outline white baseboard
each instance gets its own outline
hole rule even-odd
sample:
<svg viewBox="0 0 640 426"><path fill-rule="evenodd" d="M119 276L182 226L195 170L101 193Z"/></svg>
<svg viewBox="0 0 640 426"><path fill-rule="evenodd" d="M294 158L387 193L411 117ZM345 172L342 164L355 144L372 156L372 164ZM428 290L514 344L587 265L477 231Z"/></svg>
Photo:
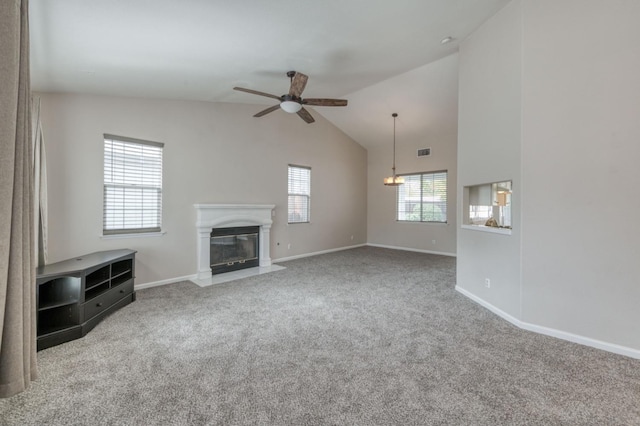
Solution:
<svg viewBox="0 0 640 426"><path fill-rule="evenodd" d="M191 275L147 283L134 285L134 290L140 290L148 288L170 284L182 281L189 281L196 282L198 281L197 274ZM276 259L272 259L272 263L284 262L297 259L319 255L366 246L368 244L360 244L356 245L320 251Z"/></svg>
<svg viewBox="0 0 640 426"><path fill-rule="evenodd" d="M450 256L455 256L455 254L407 248L391 246L364 243L355 245L308 253L275 259L272 259L272 263L282 262L319 255L340 251L352 249L365 246L369 246L417 252ZM134 285L134 290L140 290L148 288L170 284L182 281L197 281L197 274L168 279L152 282Z"/></svg>
<svg viewBox="0 0 640 426"><path fill-rule="evenodd" d="M518 319L507 313L460 287L456 285L455 290L487 309L516 326L522 329L576 343L614 353L636 359L640 359L640 350L635 349L582 336L563 331L525 322Z"/></svg>
<svg viewBox="0 0 640 426"><path fill-rule="evenodd" d="M635 349L578 335L563 331L525 322L518 319L462 288L456 285L455 290L514 325L522 329L576 343L614 353L636 359L640 359L640 350ZM286 257L272 260L274 263L281 262L335 252L366 246L376 247L450 256L454 257L457 255L450 253L439 252L367 243L332 249ZM190 275L141 284L134 285L134 290L139 290L184 281L197 280L197 274Z"/></svg>
<svg viewBox="0 0 640 426"><path fill-rule="evenodd" d="M192 275L184 276L141 284L134 285L134 290L140 290L148 288L170 284L182 281L187 281L198 282L198 277L197 273ZM351 249L359 247L366 246L366 244L360 244L356 245L344 247L309 253L276 259L272 259L272 263L283 262L296 259L314 256L333 252Z"/></svg>
<svg viewBox="0 0 640 426"><path fill-rule="evenodd" d="M197 274L193 275L184 276L152 282L140 284L134 284L134 290L140 290L148 288L170 284L183 281L190 281L197 278Z"/></svg>
<svg viewBox="0 0 640 426"><path fill-rule="evenodd" d="M365 245L369 246L383 248L398 250L408 251L415 252L430 254L441 255L453 257L456 257L456 253L441 252L428 250L411 248L394 246L378 244L368 243Z"/></svg>
<svg viewBox="0 0 640 426"><path fill-rule="evenodd" d="M368 244L358 244L355 245L337 248L314 252L297 255L276 259L272 259L272 263L283 262L303 258L335 252L340 251L366 246Z"/></svg>

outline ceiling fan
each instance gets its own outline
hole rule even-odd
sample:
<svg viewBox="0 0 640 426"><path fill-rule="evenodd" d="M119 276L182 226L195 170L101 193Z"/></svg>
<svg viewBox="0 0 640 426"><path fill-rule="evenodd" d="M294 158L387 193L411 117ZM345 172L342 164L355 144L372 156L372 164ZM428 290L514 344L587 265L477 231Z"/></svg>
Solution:
<svg viewBox="0 0 640 426"><path fill-rule="evenodd" d="M253 117L261 117L280 108L289 113L297 113L306 123L313 123L315 120L311 115L302 105L317 106L346 106L348 101L340 99L307 98L303 99L301 95L307 83L308 76L299 72L294 71L290 71L285 74L290 78L291 82L289 93L281 96L274 95L250 89L235 87L232 89L253 94L277 99L280 103L257 113Z"/></svg>

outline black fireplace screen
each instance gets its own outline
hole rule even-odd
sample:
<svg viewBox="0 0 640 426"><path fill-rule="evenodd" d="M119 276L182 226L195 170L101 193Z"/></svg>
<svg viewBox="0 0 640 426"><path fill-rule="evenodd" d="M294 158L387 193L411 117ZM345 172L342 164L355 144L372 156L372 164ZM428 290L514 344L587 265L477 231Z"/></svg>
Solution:
<svg viewBox="0 0 640 426"><path fill-rule="evenodd" d="M210 259L212 274L216 274L236 270L257 266L259 266L259 226L253 226L249 227L216 228L211 231Z"/></svg>

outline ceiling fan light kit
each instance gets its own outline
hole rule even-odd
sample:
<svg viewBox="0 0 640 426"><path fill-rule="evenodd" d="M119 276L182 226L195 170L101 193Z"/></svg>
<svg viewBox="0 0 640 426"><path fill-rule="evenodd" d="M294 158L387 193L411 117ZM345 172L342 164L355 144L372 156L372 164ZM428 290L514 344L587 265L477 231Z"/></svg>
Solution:
<svg viewBox="0 0 640 426"><path fill-rule="evenodd" d="M397 113L393 113L392 116L394 120L393 135L393 157L392 176L384 178L383 183L387 186L398 186L404 184L405 180L404 177L396 175L395 158L395 150L396 140L395 136L396 132L396 119L398 115Z"/></svg>
<svg viewBox="0 0 640 426"><path fill-rule="evenodd" d="M273 98L280 101L279 105L275 105L257 113L253 117L261 117L280 108L288 113L295 113L307 123L312 123L315 121L309 112L302 105L317 106L347 106L348 101L341 99L335 99L313 98L303 99L301 95L306 85L308 78L306 75L295 71L290 71L286 74L291 80L289 93L279 96L246 88L236 87L232 89L245 92L252 94Z"/></svg>
<svg viewBox="0 0 640 426"><path fill-rule="evenodd" d="M296 113L302 109L302 105L298 102L294 100L286 100L280 103L280 108L284 110L285 112L290 113Z"/></svg>

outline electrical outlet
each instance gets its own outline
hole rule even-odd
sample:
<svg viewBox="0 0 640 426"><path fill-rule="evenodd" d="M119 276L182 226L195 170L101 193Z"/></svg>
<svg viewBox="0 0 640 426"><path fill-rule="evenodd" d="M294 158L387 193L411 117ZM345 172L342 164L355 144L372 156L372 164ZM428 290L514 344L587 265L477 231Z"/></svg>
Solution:
<svg viewBox="0 0 640 426"><path fill-rule="evenodd" d="M352 234L350 238L353 242L354 239L354 237Z"/></svg>
<svg viewBox="0 0 640 426"><path fill-rule="evenodd" d="M490 288L491 284L490 280L489 278L485 278L485 286L486 288Z"/></svg>
<svg viewBox="0 0 640 426"><path fill-rule="evenodd" d="M290 242L287 246L288 249L291 249L291 245Z"/></svg>
<svg viewBox="0 0 640 426"><path fill-rule="evenodd" d="M434 245L436 244L436 240L434 238L432 241L433 246Z"/></svg>

